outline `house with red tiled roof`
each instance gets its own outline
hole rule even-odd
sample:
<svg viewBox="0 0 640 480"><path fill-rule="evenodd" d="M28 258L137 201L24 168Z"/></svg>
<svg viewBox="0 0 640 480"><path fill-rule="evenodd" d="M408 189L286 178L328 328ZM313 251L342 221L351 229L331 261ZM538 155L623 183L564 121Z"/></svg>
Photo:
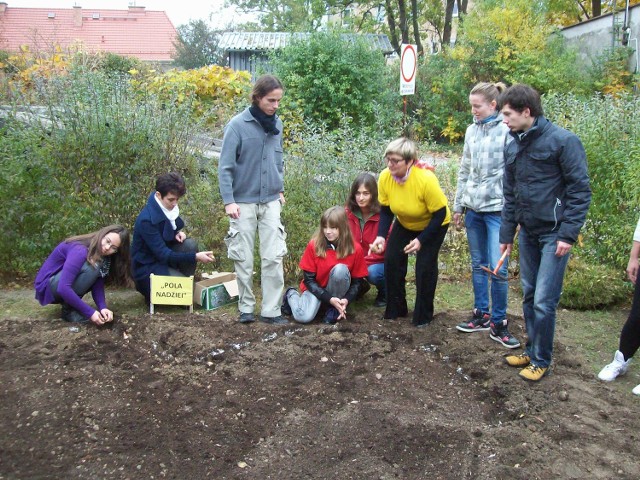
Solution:
<svg viewBox="0 0 640 480"><path fill-rule="evenodd" d="M17 52L23 46L27 46L32 50L50 50L57 45L64 48L74 45L82 45L86 51L96 53L101 51L137 58L144 61L159 63L173 62L174 42L177 36L177 31L164 11L151 11L142 6L131 6L126 10L84 9L79 5L69 9L51 8L11 8L7 2L0 2L0 51Z"/></svg>

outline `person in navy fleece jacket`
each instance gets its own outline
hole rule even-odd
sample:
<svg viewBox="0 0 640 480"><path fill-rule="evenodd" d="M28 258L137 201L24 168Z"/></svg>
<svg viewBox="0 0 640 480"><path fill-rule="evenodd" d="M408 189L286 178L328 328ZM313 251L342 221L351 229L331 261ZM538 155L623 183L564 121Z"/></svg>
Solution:
<svg viewBox="0 0 640 480"><path fill-rule="evenodd" d="M146 205L136 219L131 250L132 273L136 288L145 298L147 303L150 303L150 274L184 277L194 275L197 262L209 263L215 260L211 251L197 252L197 242L193 239L188 239L182 230L185 224L179 214L178 200L186 193L185 183L180 174L174 172L160 175L156 181L155 191L149 197Z"/></svg>

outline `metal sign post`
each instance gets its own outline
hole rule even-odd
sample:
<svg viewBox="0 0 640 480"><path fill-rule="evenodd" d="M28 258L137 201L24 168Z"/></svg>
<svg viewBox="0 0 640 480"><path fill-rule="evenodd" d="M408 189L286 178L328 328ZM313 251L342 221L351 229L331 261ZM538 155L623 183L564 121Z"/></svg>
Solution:
<svg viewBox="0 0 640 480"><path fill-rule="evenodd" d="M400 75L400 93L403 97L403 131L406 131L406 120L407 100L406 96L415 94L415 81L417 70L417 45L403 44L401 46Z"/></svg>

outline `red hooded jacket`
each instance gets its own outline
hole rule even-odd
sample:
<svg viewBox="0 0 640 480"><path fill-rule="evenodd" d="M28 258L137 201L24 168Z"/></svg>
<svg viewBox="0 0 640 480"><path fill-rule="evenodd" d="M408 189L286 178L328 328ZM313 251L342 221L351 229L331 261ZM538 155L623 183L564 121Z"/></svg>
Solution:
<svg viewBox="0 0 640 480"><path fill-rule="evenodd" d="M384 256L379 254L374 253L368 254L370 245L375 239L378 233L379 213L374 214L368 219L366 220L363 230L360 229L360 221L346 206L345 209L352 234L355 243L359 243L361 246L365 255L365 259L367 266L379 263L384 263Z"/></svg>

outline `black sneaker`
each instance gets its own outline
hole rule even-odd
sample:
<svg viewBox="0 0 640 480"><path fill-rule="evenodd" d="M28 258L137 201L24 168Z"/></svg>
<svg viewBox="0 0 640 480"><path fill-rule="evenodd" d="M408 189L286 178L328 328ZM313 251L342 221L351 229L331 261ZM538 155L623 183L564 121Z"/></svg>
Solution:
<svg viewBox="0 0 640 480"><path fill-rule="evenodd" d="M382 291L378 290L377 296L376 297L374 301L374 306L377 307L386 307L386 294Z"/></svg>
<svg viewBox="0 0 640 480"><path fill-rule="evenodd" d="M249 323L251 323L255 321L255 317L253 313L249 312L241 312L239 318L239 322L244 324Z"/></svg>
<svg viewBox="0 0 640 480"><path fill-rule="evenodd" d="M332 306L327 309L323 321L323 323L332 325L336 323L339 316L340 315L338 311L335 307Z"/></svg>
<svg viewBox="0 0 640 480"><path fill-rule="evenodd" d="M75 323L89 323L91 319L88 319L78 311L74 309L69 305L63 302L62 306L62 310L61 315L62 319L68 322Z"/></svg>
<svg viewBox="0 0 640 480"><path fill-rule="evenodd" d="M491 324L490 329L490 338L500 343L505 347L510 349L514 349L520 347L520 342L516 338L512 336L508 330L506 320L501 324Z"/></svg>
<svg viewBox="0 0 640 480"><path fill-rule="evenodd" d="M465 322L459 323L456 327L457 330L464 332L469 332L486 331L490 329L490 314L486 313L483 313L477 309L474 308L473 313L473 317L469 320Z"/></svg>
<svg viewBox="0 0 640 480"><path fill-rule="evenodd" d="M290 324L289 323L289 321L281 316L271 317L267 317L261 316L260 319L263 323L278 325Z"/></svg>
<svg viewBox="0 0 640 480"><path fill-rule="evenodd" d="M357 296L356 295L356 300L362 299L370 289L372 287L366 279L361 279Z"/></svg>
<svg viewBox="0 0 640 480"><path fill-rule="evenodd" d="M296 289L292 287L286 289L285 294L283 295L281 307L281 313L284 315L288 316L292 316L292 310L289 303L288 299L288 295L289 291L293 290L295 291Z"/></svg>

